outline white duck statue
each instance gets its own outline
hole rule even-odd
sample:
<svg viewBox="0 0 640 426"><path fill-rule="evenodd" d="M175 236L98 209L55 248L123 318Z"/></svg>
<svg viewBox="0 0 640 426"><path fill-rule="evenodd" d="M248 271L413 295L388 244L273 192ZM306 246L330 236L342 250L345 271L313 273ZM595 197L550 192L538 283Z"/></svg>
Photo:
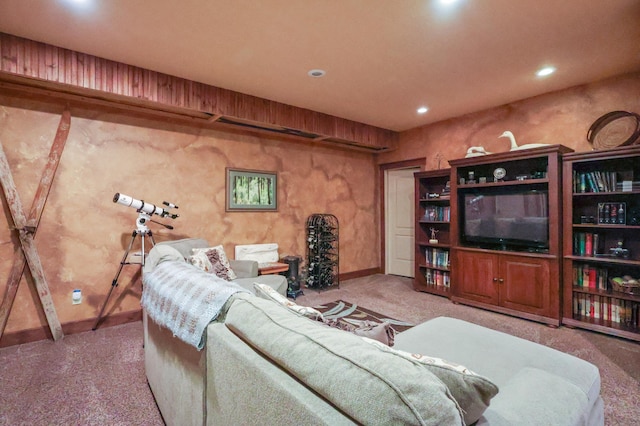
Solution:
<svg viewBox="0 0 640 426"><path fill-rule="evenodd" d="M512 132L510 131L505 131L501 136L500 134L499 138L506 137L510 139L511 146L510 151L528 149L549 146L549 144L537 143L526 144L524 145L518 146L516 142L516 140Z"/></svg>

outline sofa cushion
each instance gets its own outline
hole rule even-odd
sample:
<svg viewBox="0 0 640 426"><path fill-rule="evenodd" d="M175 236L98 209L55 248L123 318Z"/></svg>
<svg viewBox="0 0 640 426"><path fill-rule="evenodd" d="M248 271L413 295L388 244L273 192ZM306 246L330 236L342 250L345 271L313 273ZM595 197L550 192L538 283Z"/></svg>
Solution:
<svg viewBox="0 0 640 426"><path fill-rule="evenodd" d="M500 416L500 407L518 402L524 406L528 404L526 398L519 400L510 396L507 386L524 368L533 368L548 373L576 386L587 397L588 403L584 411L594 418L602 418L602 406L600 396L600 377L598 369L595 365L573 356L534 342L454 318L438 317L418 325L397 335L395 348L410 352L425 353L462 364L488 378L500 387L500 393L494 397L478 424L487 424L483 418L491 419L490 424L509 424L493 422L494 416ZM555 391L550 390L550 397L563 397ZM590 418L589 424L593 424Z"/></svg>
<svg viewBox="0 0 640 426"><path fill-rule="evenodd" d="M543 425L559 424L559 419L562 419L562 424L571 425L584 425L589 424L589 404L586 394L574 384L556 375L540 369L527 367L520 370L513 376L509 382L501 387L501 398L496 398L492 405L492 410L487 411L483 420L487 423L493 425Z"/></svg>
<svg viewBox="0 0 640 426"><path fill-rule="evenodd" d="M447 317L437 317L396 335L395 348L410 352L425 353L464 365L481 375L489 378L502 389L507 382L522 368L533 367L559 376L579 387L588 397L590 401L595 402L600 394L600 375L596 366L581 359L537 343L461 320ZM495 399L500 399L503 395L502 391Z"/></svg>
<svg viewBox="0 0 640 426"><path fill-rule="evenodd" d="M295 303L279 293L271 287L262 283L257 282L253 283L255 295L264 299L271 300L302 316L315 320L321 321L323 320L323 316L321 312L312 307L307 307L299 305Z"/></svg>
<svg viewBox="0 0 640 426"><path fill-rule="evenodd" d="M169 245L162 245L158 244L152 248L148 254L145 259L145 264L143 270L144 273L148 273L152 271L157 265L166 261L175 261L184 262L185 260L181 253L173 247Z"/></svg>
<svg viewBox="0 0 640 426"><path fill-rule="evenodd" d="M463 411L465 424L470 425L478 420L489 405L491 400L498 392L498 387L488 379L477 374L465 367L442 359L419 354L415 354L391 348L375 340L364 338L365 341L383 351L409 360L423 366L445 383Z"/></svg>
<svg viewBox="0 0 640 426"><path fill-rule="evenodd" d="M240 294L235 297L227 315L225 325L246 342L358 422L365 424L382 424L463 425L460 408L445 385L432 373L410 361L379 350L355 335L326 327L302 317L271 301Z"/></svg>

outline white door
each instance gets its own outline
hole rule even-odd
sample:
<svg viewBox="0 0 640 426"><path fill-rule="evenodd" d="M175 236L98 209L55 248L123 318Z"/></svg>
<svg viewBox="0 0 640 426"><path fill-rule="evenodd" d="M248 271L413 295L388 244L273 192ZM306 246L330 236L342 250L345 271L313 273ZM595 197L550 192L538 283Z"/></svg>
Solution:
<svg viewBox="0 0 640 426"><path fill-rule="evenodd" d="M420 168L385 170L385 210L386 214L385 223L386 258L385 272L389 274L414 277L414 234L415 230L414 215L415 211L414 190L414 173Z"/></svg>

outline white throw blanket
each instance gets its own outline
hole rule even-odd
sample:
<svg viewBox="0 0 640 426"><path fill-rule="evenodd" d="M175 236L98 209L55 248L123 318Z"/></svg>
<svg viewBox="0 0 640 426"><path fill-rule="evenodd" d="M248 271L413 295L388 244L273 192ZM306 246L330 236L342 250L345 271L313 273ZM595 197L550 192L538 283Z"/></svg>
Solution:
<svg viewBox="0 0 640 426"><path fill-rule="evenodd" d="M174 261L166 261L159 264L151 271L143 275L143 282L144 286L141 304L149 316L157 323L171 330L174 336L195 347L199 350L203 348L205 342L204 333L207 325L219 315L222 308L230 296L238 292L249 292L239 286L197 268L184 262Z"/></svg>

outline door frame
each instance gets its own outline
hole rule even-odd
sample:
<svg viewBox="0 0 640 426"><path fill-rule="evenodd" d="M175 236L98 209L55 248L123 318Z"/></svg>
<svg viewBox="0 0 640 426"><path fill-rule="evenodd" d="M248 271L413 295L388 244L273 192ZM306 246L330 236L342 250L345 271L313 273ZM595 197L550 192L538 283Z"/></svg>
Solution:
<svg viewBox="0 0 640 426"><path fill-rule="evenodd" d="M387 273L386 268L386 215L386 205L385 207L386 194L385 179L386 171L390 170L411 168L416 167L420 168L420 171L424 171L426 163L426 157L419 158L395 162L379 164L379 171L378 169L380 194L379 198L380 218L379 228L380 236L380 269L384 275Z"/></svg>

